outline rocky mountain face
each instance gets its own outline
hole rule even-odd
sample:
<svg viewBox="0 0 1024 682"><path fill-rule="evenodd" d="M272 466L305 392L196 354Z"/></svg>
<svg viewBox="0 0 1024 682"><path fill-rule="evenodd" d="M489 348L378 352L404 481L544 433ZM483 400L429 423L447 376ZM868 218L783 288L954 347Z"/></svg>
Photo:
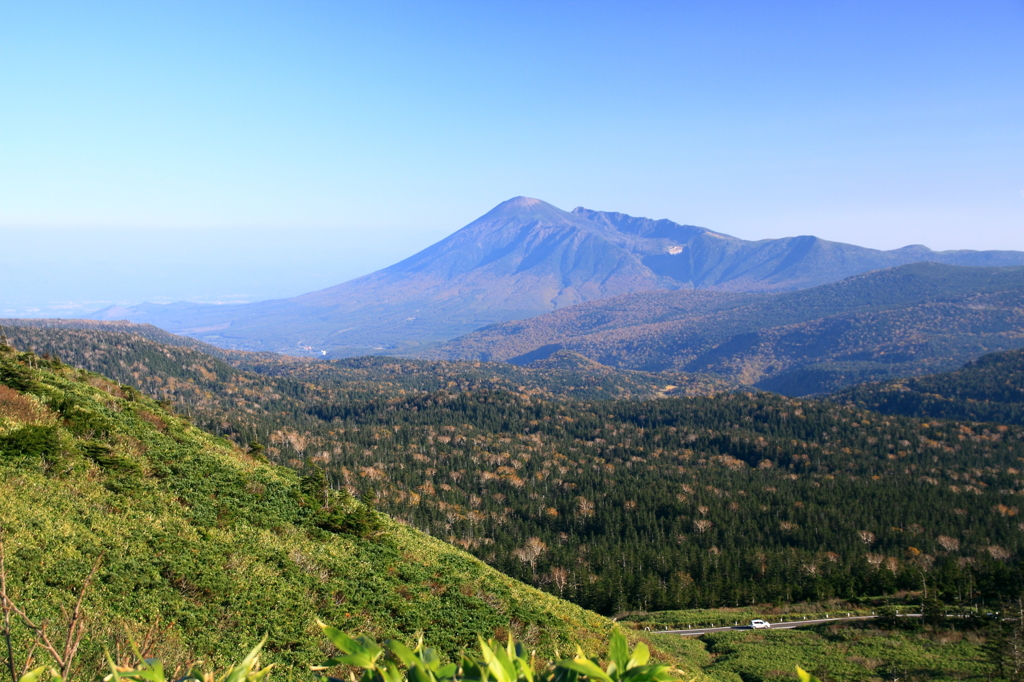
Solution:
<svg viewBox="0 0 1024 682"><path fill-rule="evenodd" d="M580 208L569 213L537 199L518 197L505 202L440 242L388 268L329 288L289 299L230 306L187 304L153 305L106 309L94 315L98 319L140 321L224 347L292 353L347 355L386 352L415 353L426 345L444 341L492 323L527 318L579 303L640 291L698 289L738 292L790 291L834 281L863 272L924 260L964 265L1024 265L1024 252L937 252L918 246L883 252L808 236L749 242L699 227Z"/></svg>

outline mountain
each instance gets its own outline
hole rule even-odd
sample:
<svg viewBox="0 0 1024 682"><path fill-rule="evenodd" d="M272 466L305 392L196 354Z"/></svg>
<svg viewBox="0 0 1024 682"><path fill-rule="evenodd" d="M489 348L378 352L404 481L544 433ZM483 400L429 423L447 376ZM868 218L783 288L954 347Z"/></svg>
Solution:
<svg viewBox="0 0 1024 682"><path fill-rule="evenodd" d="M287 299L242 305L144 304L128 308L112 307L96 313L97 319L144 322L223 347L305 354L353 355L384 351L411 354L428 344L445 341L491 323L527 318L583 302L647 290L707 289L738 292L795 290L835 281L855 274L924 260L972 266L1024 265L1024 253L1005 251L964 251L934 252L918 245L885 252L805 236L749 242L696 226L579 208L569 213L537 199L518 197L505 202L442 241L386 269L322 290Z"/></svg>
<svg viewBox="0 0 1024 682"><path fill-rule="evenodd" d="M301 473L268 464L257 449L247 449L202 431L130 386L29 353L18 353L5 344L0 345L0 521L9 589L17 603L54 636L66 624L67 608L94 563L99 569L83 604L88 629L81 656L82 670L97 669L106 646L116 657L128 651L127 638L160 642L155 654L173 669L201 659L209 666L222 666L268 635L263 660L304 667L324 660L327 643L316 633L315 618L382 639L397 636L410 642L419 631L449 655L475 645L477 633L489 636L510 632L548 658L582 640L593 645L604 638L608 620L516 581L460 550L395 521L353 499L345 489L332 489L322 471L307 465ZM14 627L15 651L27 652L32 642L24 628Z"/></svg>
<svg viewBox="0 0 1024 682"><path fill-rule="evenodd" d="M931 263L919 263L858 275L839 282L782 294L745 294L699 291L645 292L592 302L529 319L493 325L441 345L431 355L451 359L503 360L527 365L563 348L605 365L653 372L664 371L711 373L753 387L794 395L829 392L862 381L928 373L955 368L986 352L1024 347L1024 268L971 268Z"/></svg>
<svg viewBox="0 0 1024 682"><path fill-rule="evenodd" d="M1024 425L1024 349L985 355L955 371L885 382L874 382L857 385L831 396L832 400L884 413L921 417Z"/></svg>

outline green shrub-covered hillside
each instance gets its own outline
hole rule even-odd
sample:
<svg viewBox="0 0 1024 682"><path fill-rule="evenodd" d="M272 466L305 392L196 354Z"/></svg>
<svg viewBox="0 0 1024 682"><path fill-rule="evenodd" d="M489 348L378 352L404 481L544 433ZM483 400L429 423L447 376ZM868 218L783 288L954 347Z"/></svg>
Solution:
<svg viewBox="0 0 1024 682"><path fill-rule="evenodd" d="M81 584L98 560L99 569L84 602L88 630L80 659L82 667L97 666L104 646L123 651L128 638L160 642L151 653L176 664L199 659L222 666L269 634L263 661L299 665L319 662L327 652L314 618L381 639L420 632L449 656L476 642L476 633L504 638L509 632L542 655L573 650L573 642L594 650L609 632L606 619L512 580L465 553L393 521L341 492L329 489L318 472L303 477L196 428L137 391L96 375L0 345L0 516L11 597L32 616L59 632ZM16 652L30 647L27 632L14 628Z"/></svg>

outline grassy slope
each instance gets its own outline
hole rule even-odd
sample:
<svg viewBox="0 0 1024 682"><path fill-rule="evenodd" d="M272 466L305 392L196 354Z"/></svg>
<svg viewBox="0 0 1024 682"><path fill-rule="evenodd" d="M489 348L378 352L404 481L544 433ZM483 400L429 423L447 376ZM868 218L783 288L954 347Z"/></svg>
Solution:
<svg viewBox="0 0 1024 682"><path fill-rule="evenodd" d="M992 667L985 661L984 637L973 631L940 630L912 633L881 630L869 625L859 626L833 625L799 630L740 631L709 634L701 638L714 661L705 669L718 679L751 682L794 679L794 669L798 665L814 673L822 680L855 680L867 682L883 679L950 681L957 680L994 680Z"/></svg>
<svg viewBox="0 0 1024 682"><path fill-rule="evenodd" d="M464 553L380 516L382 530L367 537L332 533L315 526L316 513L295 472L254 461L230 443L192 427L151 400L94 374L4 350L0 355L0 411L0 520L6 535L8 566L14 596L37 617L59 626L61 605L67 604L98 556L104 556L95 584L86 601L91 626L84 664L94 663L102 645L111 643L126 629L137 636L158 622L163 644L154 653L177 663L196 658L223 664L269 633L268 659L295 664L312 663L322 656L322 640L312 624L315 617L379 637L408 636L421 629L436 646L450 652L474 643L476 633L502 634L510 630L543 653L578 640L594 649L608 628L605 619L514 581ZM330 503L341 513L358 514L359 503L334 496Z"/></svg>

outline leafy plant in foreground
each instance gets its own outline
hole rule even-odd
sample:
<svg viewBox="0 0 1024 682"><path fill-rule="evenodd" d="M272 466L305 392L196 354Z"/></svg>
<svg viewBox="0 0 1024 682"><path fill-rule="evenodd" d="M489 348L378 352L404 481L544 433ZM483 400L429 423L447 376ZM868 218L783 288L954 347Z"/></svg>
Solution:
<svg viewBox="0 0 1024 682"><path fill-rule="evenodd" d="M337 629L320 623L325 635L343 654L333 657L313 669L322 671L336 666L347 665L364 669L359 682L444 682L448 681L501 682L670 682L674 679L668 665L649 665L650 651L642 641L630 652L625 638L617 628L611 636L608 654L610 661L604 670L595 659L588 658L579 647L575 658L557 661L554 665L538 669L536 659L510 637L504 647L494 639L479 639L481 658L475 659L463 653L459 664L451 663L442 666L436 650L424 646L421 638L414 650L395 640L387 640L382 647L363 635L354 639ZM322 682L334 679L324 676Z"/></svg>

